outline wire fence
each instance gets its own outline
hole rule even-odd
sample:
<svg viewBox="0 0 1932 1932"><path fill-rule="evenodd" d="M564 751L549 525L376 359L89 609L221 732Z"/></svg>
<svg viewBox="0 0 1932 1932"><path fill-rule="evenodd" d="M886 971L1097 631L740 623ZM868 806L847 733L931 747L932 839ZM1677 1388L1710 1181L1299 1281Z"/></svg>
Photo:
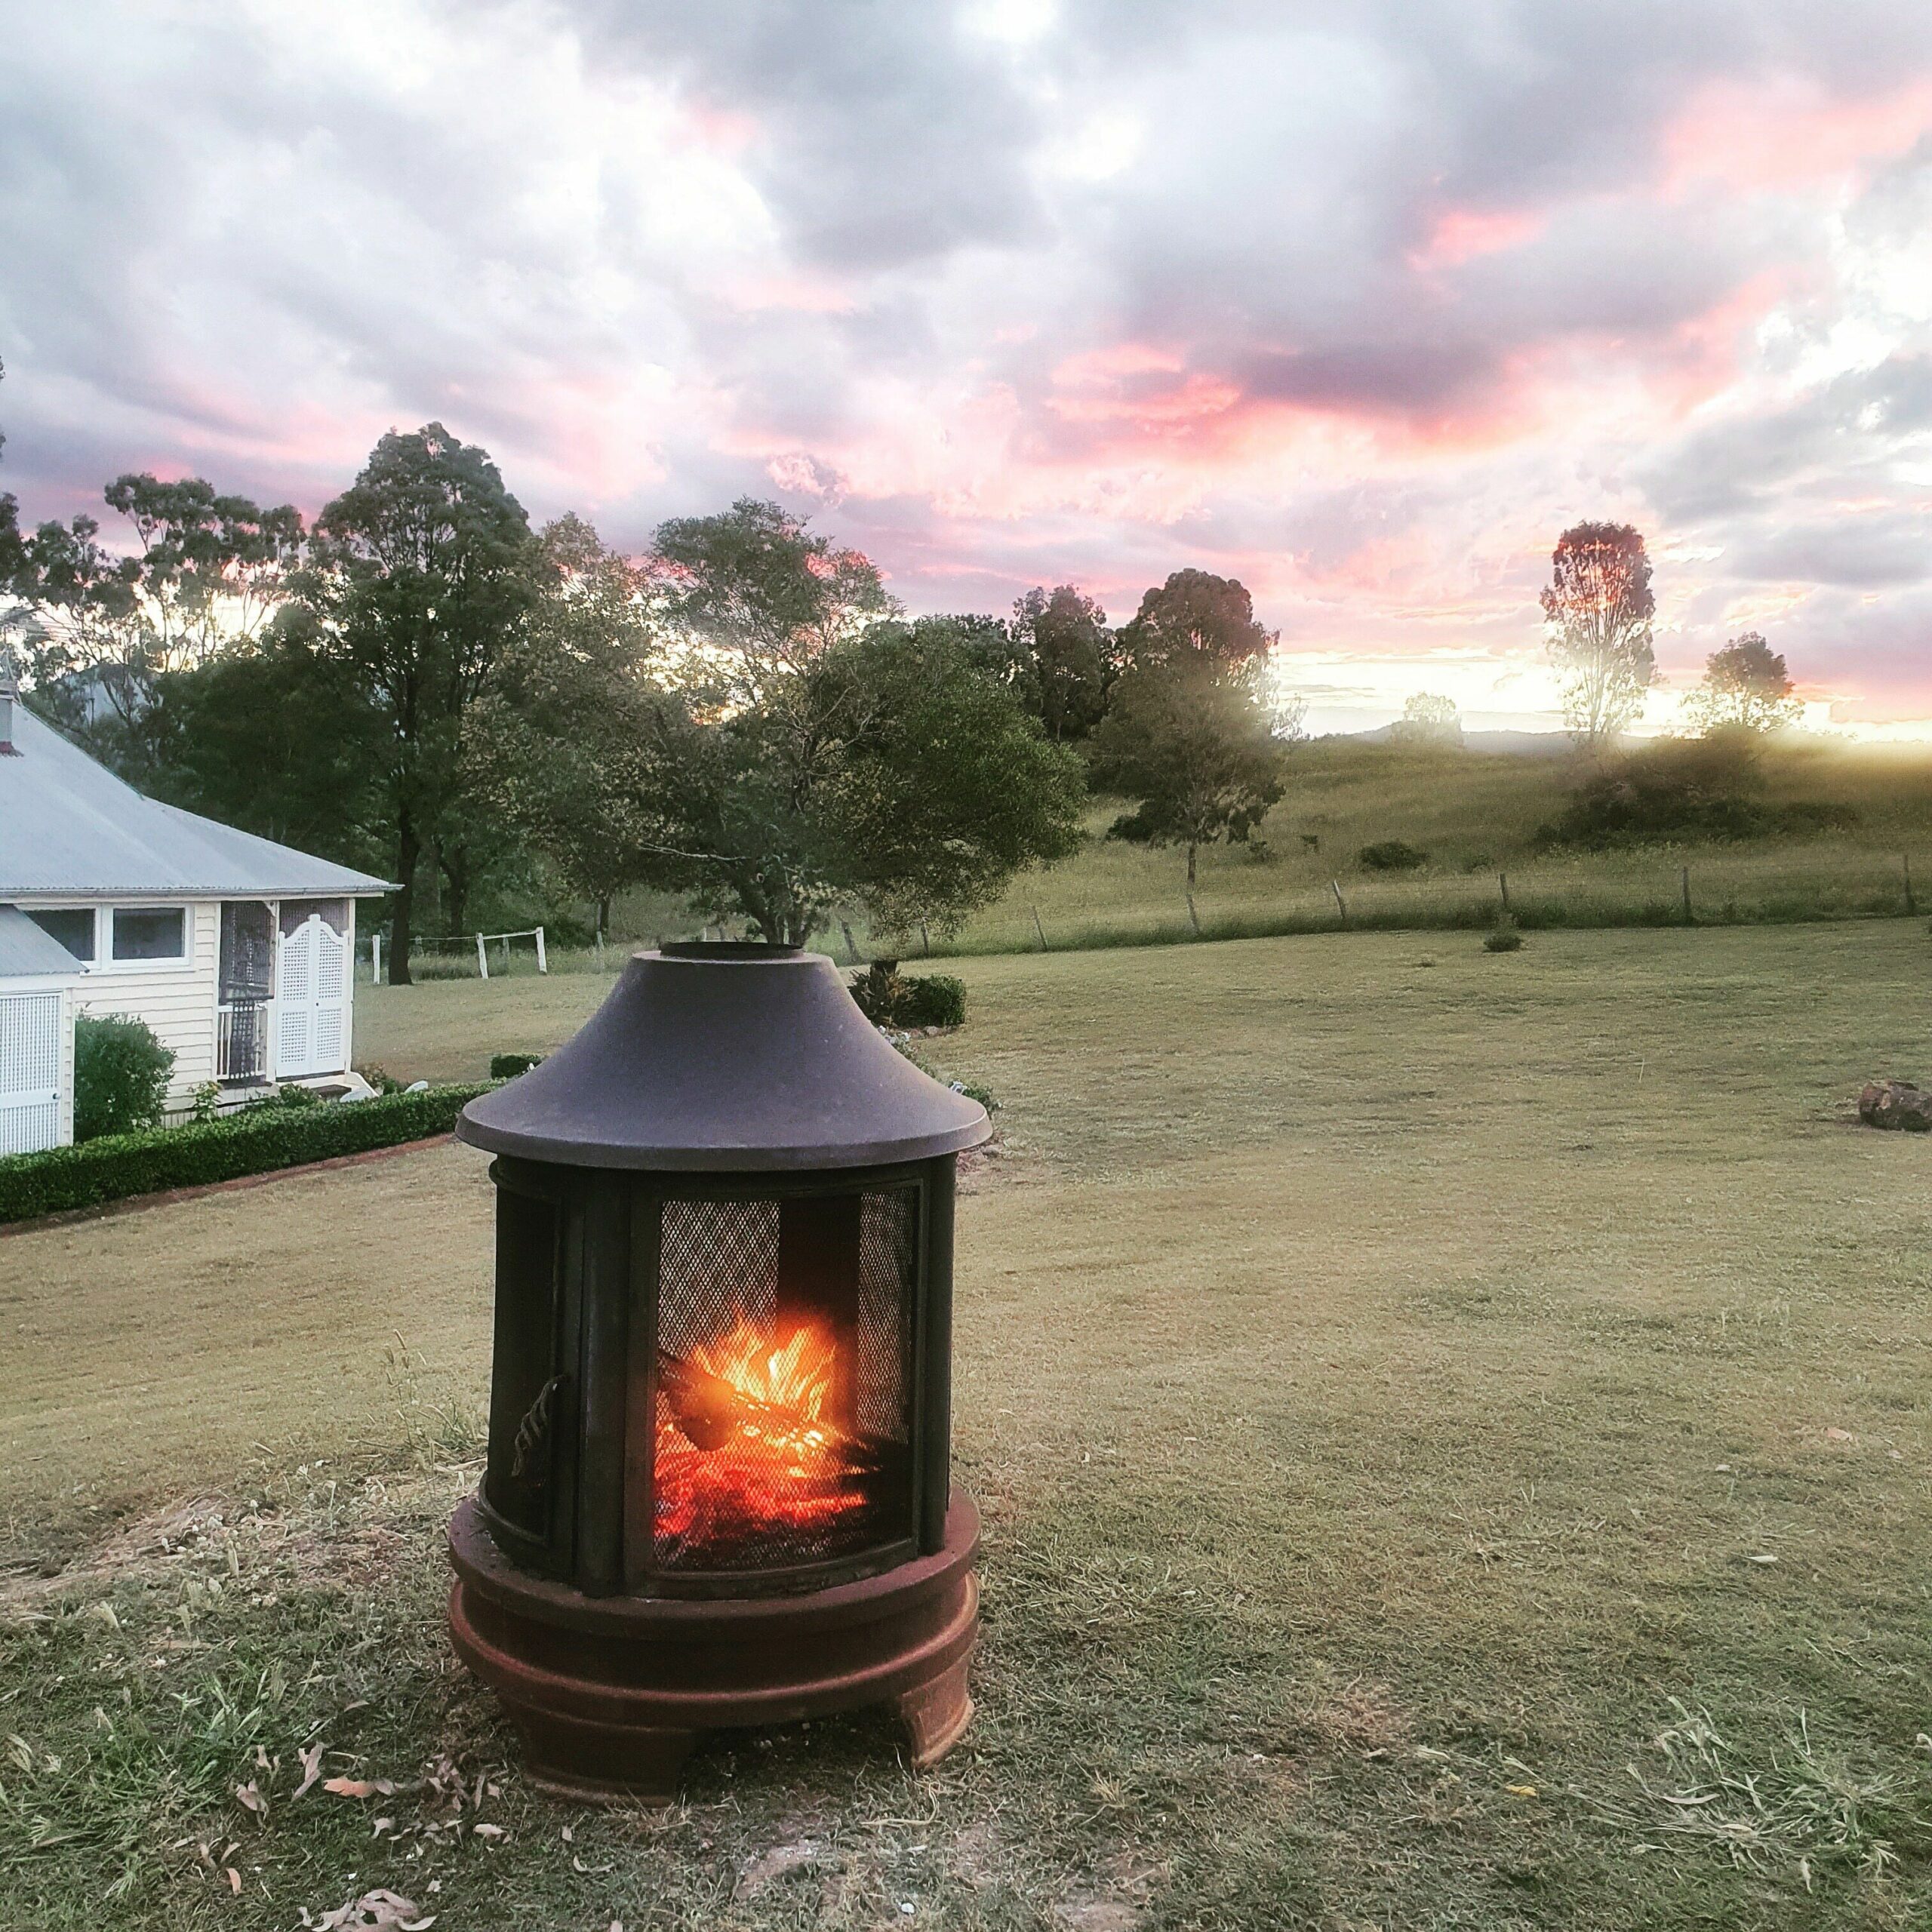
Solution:
<svg viewBox="0 0 1932 1932"><path fill-rule="evenodd" d="M1054 952L1349 931L1484 931L1510 924L1526 931L1790 923L1916 915L1932 875L1906 855L1841 847L1804 854L1730 854L1706 849L1681 860L1656 851L1597 855L1464 872L1375 873L1366 872L1281 879L1270 868L1223 866L1204 877L1192 899L1177 881L1165 906L1146 894L1087 894L1065 890L1075 881L1066 874L1042 873L949 935L924 919L900 931L872 931L856 911L838 915L814 943L848 965L886 955L909 960L1027 952ZM509 933L426 936L411 943L414 979L497 978L531 974L615 972L637 944L656 944L663 935L559 947L540 926ZM358 977L389 977L386 946L380 934L358 939Z"/></svg>
<svg viewBox="0 0 1932 1932"><path fill-rule="evenodd" d="M1194 940L1374 930L1484 930L1511 924L1526 931L1802 922L1916 915L1925 872L1906 854L1841 850L1799 858L1788 852L1770 858L1703 852L1679 860L1654 851L1452 874L1352 872L1275 882L1260 866L1247 873L1224 867L1191 897L1177 881L1167 906L1056 896L1054 875L1041 875L1032 896L1013 895L949 937L918 929L891 936L845 935L848 945L911 958L1178 943Z"/></svg>
<svg viewBox="0 0 1932 1932"><path fill-rule="evenodd" d="M506 932L413 936L410 949L410 977L417 979L508 977L519 971L546 975L550 970L550 954L546 928L540 926ZM392 975L393 958L384 934L377 932L358 938L356 946L356 975L378 983Z"/></svg>

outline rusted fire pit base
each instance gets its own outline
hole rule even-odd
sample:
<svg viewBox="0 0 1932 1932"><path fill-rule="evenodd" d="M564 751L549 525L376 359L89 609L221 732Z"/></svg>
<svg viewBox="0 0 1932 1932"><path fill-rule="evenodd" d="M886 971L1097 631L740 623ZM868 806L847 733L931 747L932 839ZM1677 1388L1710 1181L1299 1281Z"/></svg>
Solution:
<svg viewBox="0 0 1932 1932"><path fill-rule="evenodd" d="M557 1795L593 1802L669 1802L686 1757L702 1732L770 1724L875 1704L893 1705L907 1731L915 1765L934 1764L961 1735L973 1712L966 1675L978 1622L978 1589L971 1569L980 1524L972 1499L956 1487L951 1496L943 1549L875 1577L801 1595L716 1599L589 1596L513 1569L495 1546L472 1500L458 1506L448 1533L456 1578L448 1607L453 1642L466 1665L497 1694L523 1740L531 1780Z"/></svg>

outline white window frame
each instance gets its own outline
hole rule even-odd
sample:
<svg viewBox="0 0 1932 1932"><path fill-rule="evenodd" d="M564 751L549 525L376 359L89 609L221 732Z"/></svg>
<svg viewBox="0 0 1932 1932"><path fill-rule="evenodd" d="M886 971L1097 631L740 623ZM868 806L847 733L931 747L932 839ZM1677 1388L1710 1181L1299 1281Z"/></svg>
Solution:
<svg viewBox="0 0 1932 1932"><path fill-rule="evenodd" d="M97 921L97 961L91 971L100 974L131 974L179 972L189 967L194 959L195 912L192 902L167 900L108 904L100 908ZM180 912L183 950L177 955L145 959L118 959L112 953L114 915L122 911L136 912ZM100 943L103 935L107 941L104 949Z"/></svg>
<svg viewBox="0 0 1932 1932"><path fill-rule="evenodd" d="M102 949L103 926L102 913L104 909L97 901L71 901L35 903L22 909L32 912L88 912L94 916L94 957L89 960L77 961L72 971L82 974L91 974L100 969L103 963Z"/></svg>

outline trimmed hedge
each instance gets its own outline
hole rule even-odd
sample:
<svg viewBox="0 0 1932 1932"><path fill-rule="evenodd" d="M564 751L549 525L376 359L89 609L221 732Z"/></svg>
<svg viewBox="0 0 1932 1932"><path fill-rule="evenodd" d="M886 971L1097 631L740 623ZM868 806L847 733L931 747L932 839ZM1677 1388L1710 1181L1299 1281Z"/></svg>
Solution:
<svg viewBox="0 0 1932 1932"><path fill-rule="evenodd" d="M493 1054L489 1063L489 1071L492 1080L502 1080L515 1077L540 1065L544 1056L528 1052L507 1052Z"/></svg>
<svg viewBox="0 0 1932 1932"><path fill-rule="evenodd" d="M449 1132L464 1103L490 1087L485 1083L438 1087L345 1103L250 1107L212 1121L105 1137L82 1144L0 1158L0 1224L104 1203L145 1193L202 1185L393 1146Z"/></svg>

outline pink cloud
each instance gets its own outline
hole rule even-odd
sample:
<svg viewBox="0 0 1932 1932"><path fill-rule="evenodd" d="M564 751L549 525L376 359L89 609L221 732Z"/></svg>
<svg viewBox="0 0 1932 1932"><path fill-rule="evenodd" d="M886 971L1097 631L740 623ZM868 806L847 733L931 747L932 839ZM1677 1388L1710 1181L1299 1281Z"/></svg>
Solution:
<svg viewBox="0 0 1932 1932"><path fill-rule="evenodd" d="M1916 77L1878 94L1849 100L1832 99L1811 82L1792 75L1770 84L1717 79L1698 89L1663 137L1657 189L1666 198L1676 199L1702 191L1799 192L1861 174L1874 162L1903 154L1932 130L1932 80Z"/></svg>
<svg viewBox="0 0 1932 1932"><path fill-rule="evenodd" d="M1455 266L1479 257L1503 252L1535 239L1545 231L1549 217L1540 211L1450 207L1437 214L1424 242L1407 257L1410 266L1421 273Z"/></svg>

